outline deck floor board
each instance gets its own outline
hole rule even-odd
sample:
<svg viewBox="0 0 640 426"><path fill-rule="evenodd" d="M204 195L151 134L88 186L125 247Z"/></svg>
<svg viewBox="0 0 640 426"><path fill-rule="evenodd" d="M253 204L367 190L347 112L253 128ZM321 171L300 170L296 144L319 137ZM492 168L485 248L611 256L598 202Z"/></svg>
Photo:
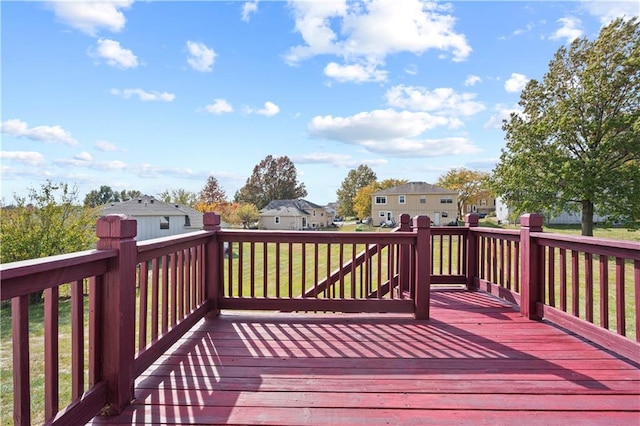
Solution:
<svg viewBox="0 0 640 426"><path fill-rule="evenodd" d="M523 422L539 424L601 424L640 425L640 369L637 365L550 324L525 320L507 303L487 294L455 291L432 292L431 320L417 321L406 315L224 313L219 318L202 320L136 380L135 402L120 417L95 417L94 424L222 424L333 425L518 424Z"/></svg>

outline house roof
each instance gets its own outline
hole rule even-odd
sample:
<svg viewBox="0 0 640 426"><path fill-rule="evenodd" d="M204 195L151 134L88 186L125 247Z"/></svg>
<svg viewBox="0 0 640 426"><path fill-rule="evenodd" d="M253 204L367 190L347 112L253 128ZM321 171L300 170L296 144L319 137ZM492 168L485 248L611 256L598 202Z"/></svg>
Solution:
<svg viewBox="0 0 640 426"><path fill-rule="evenodd" d="M260 211L261 215L270 216L276 215L287 216L306 216L311 214L307 210L318 209L323 209L323 207L303 199L291 199L289 200L273 200L265 207Z"/></svg>
<svg viewBox="0 0 640 426"><path fill-rule="evenodd" d="M109 203L100 207L102 215L115 214L126 214L133 217L150 216L182 216L189 215L192 227L201 227L203 223L202 217L202 213L188 206L176 203L166 203L158 200L151 196L146 195L122 202Z"/></svg>
<svg viewBox="0 0 640 426"><path fill-rule="evenodd" d="M372 195L383 195L406 194L448 194L457 195L456 191L440 187L424 182L410 182L405 184L382 190L372 193Z"/></svg>

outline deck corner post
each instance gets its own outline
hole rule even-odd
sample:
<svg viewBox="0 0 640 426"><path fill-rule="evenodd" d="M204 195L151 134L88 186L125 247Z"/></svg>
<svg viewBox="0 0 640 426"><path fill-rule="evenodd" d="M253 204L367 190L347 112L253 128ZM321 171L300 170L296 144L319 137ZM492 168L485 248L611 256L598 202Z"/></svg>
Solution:
<svg viewBox="0 0 640 426"><path fill-rule="evenodd" d="M407 244L403 244L400 249L400 272L399 276L400 282L400 291L405 292L410 292L410 279L411 275L410 268L411 263L410 258L410 246ZM400 221L399 232L411 232L411 219L409 214L405 213L400 215Z"/></svg>
<svg viewBox="0 0 640 426"><path fill-rule="evenodd" d="M541 258L540 253L540 249L537 243L531 236L531 232L542 232L543 216L539 214L531 214L527 213L522 215L520 219L521 226L520 233L520 239L521 259L520 263L521 271L521 295L520 312L525 318L536 320L540 319L537 313L537 303L542 301L540 294L542 275L541 270L545 266L540 264Z"/></svg>
<svg viewBox="0 0 640 426"><path fill-rule="evenodd" d="M206 245L205 285L206 297L211 302L211 308L208 315L217 317L220 313L219 304L219 294L222 272L222 259L223 251L221 248L221 244L218 240L217 231L221 230L221 218L218 213L208 212L203 215L204 231L214 232Z"/></svg>
<svg viewBox="0 0 640 426"><path fill-rule="evenodd" d="M97 223L96 234L99 239L96 245L97 249L117 249L119 254L113 260L104 276L99 290L101 301L99 325L97 329L100 334L98 338L100 344L98 360L100 365L95 366L97 375L107 383L107 399L103 413L107 415L118 414L129 405L133 398L134 374L136 277L137 253L137 244L135 239L137 232L137 221L129 216L117 214L100 217Z"/></svg>
<svg viewBox="0 0 640 426"><path fill-rule="evenodd" d="M414 313L415 319L421 320L425 320L429 319L430 309L430 292L431 270L431 239L430 218L425 215L421 216L417 216L413 218L413 231L416 235L414 262L415 273L414 274L414 287L415 291L414 302Z"/></svg>
<svg viewBox="0 0 640 426"><path fill-rule="evenodd" d="M477 290L476 279L478 276L478 260L479 256L478 245L478 239L477 234L473 232L469 229L466 235L467 240L466 261L466 278L467 282L466 285L467 291L473 291ZM465 228L474 228L478 227L479 217L476 213L465 214Z"/></svg>

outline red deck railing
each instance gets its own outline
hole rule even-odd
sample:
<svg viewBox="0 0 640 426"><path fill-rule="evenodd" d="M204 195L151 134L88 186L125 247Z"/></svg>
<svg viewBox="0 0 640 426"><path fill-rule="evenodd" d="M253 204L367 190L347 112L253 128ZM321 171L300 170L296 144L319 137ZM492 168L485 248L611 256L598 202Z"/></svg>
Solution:
<svg viewBox="0 0 640 426"><path fill-rule="evenodd" d="M206 214L204 231L142 242L135 242L136 220L120 216L102 217L97 224L98 245L96 250L2 265L1 298L12 302L14 423L30 424L32 420L60 424L84 423L99 413L118 413L131 402L133 381L206 314L217 315L221 309L251 309L291 311L413 312L417 319L429 318L429 294L432 284L463 285L470 290L480 288L516 303L527 318L550 320L633 360L640 361L639 309L640 303L640 244L542 233L542 221L539 215L523 215L520 232L477 227L477 215L467 215L467 227L430 227L428 217L409 218L405 214L395 232L282 232L221 230L219 215ZM33 346L29 329L29 294L44 290L44 408L31 409L32 373L29 361ZM62 292L70 304L71 335L67 353L61 353L59 330ZM60 394L61 379L68 376L71 393L63 399ZM59 359L68 359L69 373L61 374Z"/></svg>

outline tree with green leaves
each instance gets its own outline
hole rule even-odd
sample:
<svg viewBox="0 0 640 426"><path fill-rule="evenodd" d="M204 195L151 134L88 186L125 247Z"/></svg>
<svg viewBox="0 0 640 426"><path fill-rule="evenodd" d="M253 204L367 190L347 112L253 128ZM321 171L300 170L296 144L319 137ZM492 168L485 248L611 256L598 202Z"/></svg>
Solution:
<svg viewBox="0 0 640 426"><path fill-rule="evenodd" d="M193 206L197 203L199 199L198 194L187 190L183 188L176 189L166 190L157 195L160 201L167 203L173 203L185 205L189 206Z"/></svg>
<svg viewBox="0 0 640 426"><path fill-rule="evenodd" d="M63 254L95 248L96 237L95 229L99 214L96 209L79 205L77 188L64 183L55 184L48 181L38 189L30 188L26 197L14 196L14 205L2 208L2 220L0 220L0 243L2 247L0 254L0 263L6 263ZM40 294L35 294L31 301L40 300Z"/></svg>
<svg viewBox="0 0 640 426"><path fill-rule="evenodd" d="M86 194L84 201L84 206L89 207L95 207L107 204L113 202L118 202L122 201L120 194L107 185L102 185L99 189L95 190L95 189Z"/></svg>
<svg viewBox="0 0 640 426"><path fill-rule="evenodd" d="M227 197L225 192L220 185L217 179L212 175L208 177L206 184L199 194L199 202L207 204L215 204L227 201Z"/></svg>
<svg viewBox="0 0 640 426"><path fill-rule="evenodd" d="M408 183L408 180L398 179L387 179L381 182L376 181L359 189L354 199L354 209L358 217L361 218L370 217L372 209L372 194L375 192L394 187Z"/></svg>
<svg viewBox="0 0 640 426"><path fill-rule="evenodd" d="M259 209L263 209L271 200L292 199L304 198L308 194L304 184L298 182L297 171L293 162L286 156L276 158L270 155L254 167L252 175L247 180L244 186L236 192L234 199L235 202L247 204L253 204Z"/></svg>
<svg viewBox="0 0 640 426"><path fill-rule="evenodd" d="M506 133L506 146L494 171L491 182L496 194L502 197L509 206L519 212L536 212L554 214L564 211L580 211L582 215L582 235L593 235L593 213L607 216L610 220L637 227L640 219L640 34L638 17L627 20L618 19L603 28L594 42L584 38L575 39L569 47L562 47L556 52L542 81L530 80L522 92L519 104L523 112L513 114L503 127Z"/></svg>
<svg viewBox="0 0 640 426"><path fill-rule="evenodd" d="M350 170L337 191L337 212L340 217L348 217L357 216L358 214L354 206L355 198L359 190L367 186L376 182L377 177L374 171L366 164L362 164L356 169Z"/></svg>
<svg viewBox="0 0 640 426"><path fill-rule="evenodd" d="M489 183L489 173L481 171L472 170L463 167L459 168L454 168L438 178L436 185L437 186L458 192L458 217L463 219L465 211L465 206L469 203L482 198L489 198L490 194Z"/></svg>
<svg viewBox="0 0 640 426"><path fill-rule="evenodd" d="M241 204L234 210L233 219L233 224L242 224L244 229L248 229L251 225L258 221L260 217L259 211L255 205L251 204Z"/></svg>
<svg viewBox="0 0 640 426"><path fill-rule="evenodd" d="M126 201L141 197L143 195L141 191L135 190L122 190L120 193L120 200L122 201Z"/></svg>

